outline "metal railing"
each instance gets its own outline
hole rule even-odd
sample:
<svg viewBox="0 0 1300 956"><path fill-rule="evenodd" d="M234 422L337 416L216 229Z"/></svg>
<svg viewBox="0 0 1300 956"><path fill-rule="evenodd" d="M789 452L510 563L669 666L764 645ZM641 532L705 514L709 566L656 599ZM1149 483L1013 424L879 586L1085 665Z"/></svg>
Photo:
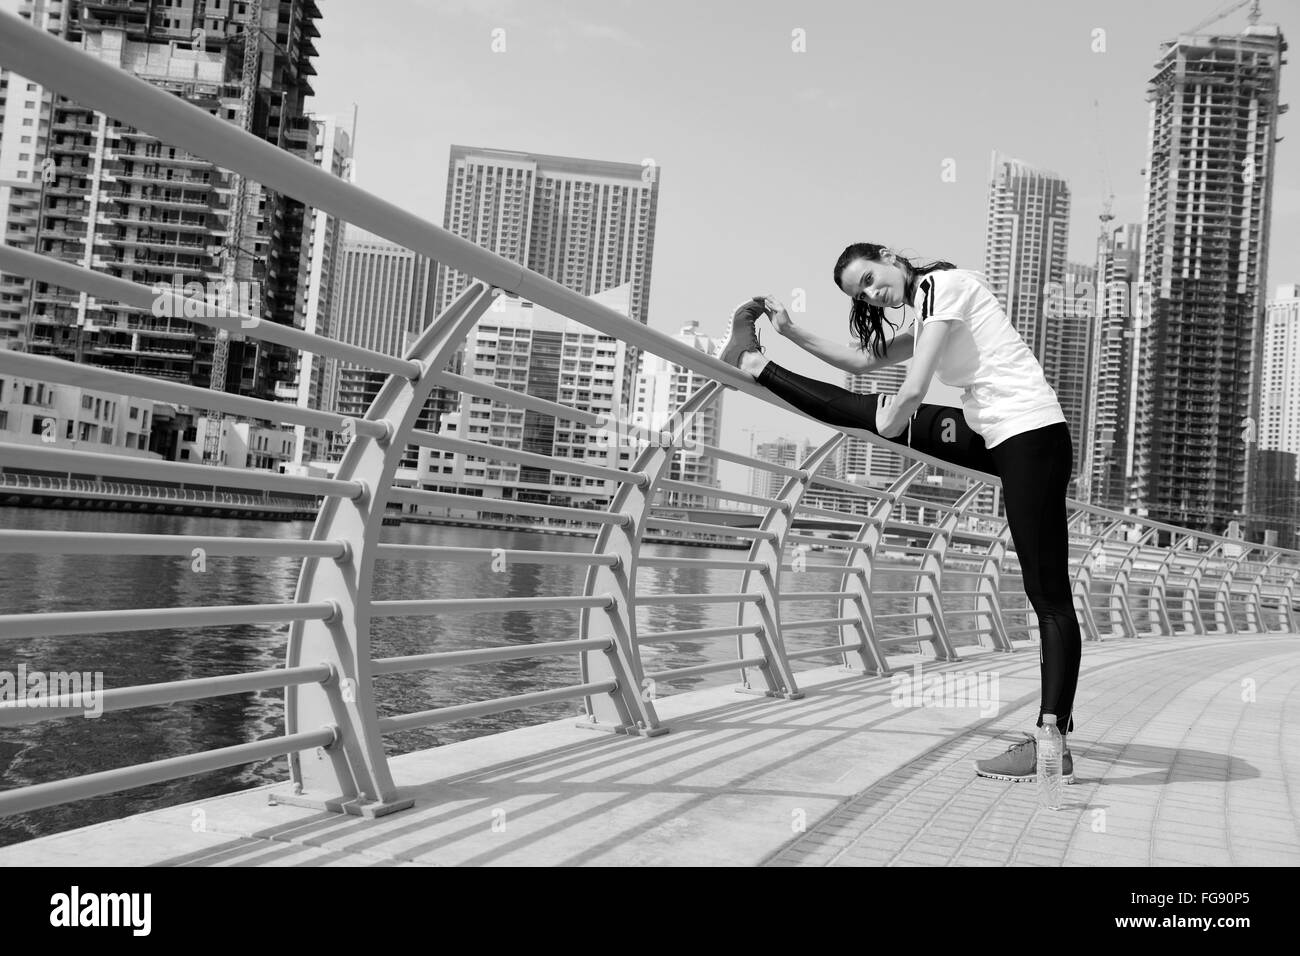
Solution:
<svg viewBox="0 0 1300 956"><path fill-rule="evenodd" d="M284 687L284 735L0 792L0 816L287 755L292 789L277 800L373 816L404 809L413 802L395 787L382 737L391 733L561 701L582 701L584 725L648 737L667 732L654 707L657 686L722 671L736 671L742 689L787 699L800 696L795 663L825 657L867 675L887 675L890 654L911 645L942 661L970 643L1008 652L1035 632L1006 519L993 508L996 477L958 467L853 428L836 435L793 468L699 443L693 452L782 475L781 493L771 498L697 487L666 477L700 413L731 389L801 414L738 370L466 241L8 15L0 13L0 64L176 146L476 278L399 358L223 309L178 295L173 312L199 324L353 363L389 376L363 418L351 417L78 365L55 358L0 351L0 373L100 388L263 420L329 429L350 439L334 478L310 478L0 442L0 465L156 482L220 485L261 493L321 496L311 535L298 539L0 530L0 552L31 554L142 554L189 559L191 552L302 560L295 593L289 603L0 614L0 640L245 623L286 623L289 628L283 668L109 690L104 707L116 710ZM1293 631L1300 554L1190 531L1069 501L1074 597L1087 639L1159 634ZM444 369L499 294L508 292L712 379L655 432ZM616 449L575 460L422 431L415 424L427 397L438 386L566 420L577 430L613 430L645 441L625 468ZM394 486L400 459L411 444L606 481L614 492L604 510ZM595 529L590 552L384 544L379 533L390 504L536 517ZM372 597L377 566L391 562L503 562L585 567L581 593L486 599L439 595L380 601ZM374 678L558 656L577 656L581 675L575 683L380 717ZM578 612L572 631L548 641L378 658L372 652L372 622L378 618L433 618L557 609ZM11 247L0 247L0 269L138 308L152 307L154 289ZM872 489L819 474L847 433L902 456L905 468L888 487ZM693 492L757 508L755 527L697 523L652 513L660 491ZM748 546L731 558L649 554L642 544L650 529L741 540ZM735 625L653 631L639 627L639 609L708 604L735 609ZM735 572L734 591L654 594L637 577L643 569ZM725 638L735 640L734 659L649 670L647 647ZM78 713L71 696L39 710L0 705L0 727ZM790 651L785 634L825 633L826 642Z"/></svg>

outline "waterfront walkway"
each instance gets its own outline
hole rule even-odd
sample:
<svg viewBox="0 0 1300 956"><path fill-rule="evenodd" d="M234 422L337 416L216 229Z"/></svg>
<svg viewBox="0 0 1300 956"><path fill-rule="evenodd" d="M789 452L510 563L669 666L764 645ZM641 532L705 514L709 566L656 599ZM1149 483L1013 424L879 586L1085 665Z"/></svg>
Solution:
<svg viewBox="0 0 1300 956"><path fill-rule="evenodd" d="M1037 644L1002 653L962 648L963 660L946 665L924 660L923 674L997 675L1001 708L989 717L977 707L896 706L891 679L857 677L835 666L800 673L801 700L740 696L731 685L660 698L656 707L671 733L649 739L607 735L558 721L393 758L393 775L414 808L373 820L267 803L285 783L117 820L0 849L0 866L23 865L1138 865L1300 865L1300 742L1282 728L1300 726L1300 642L1293 633L1091 641L1085 644L1073 750L1077 780L1060 812L1037 808L1035 788L975 777L971 760L992 755L1033 725L1038 703ZM922 658L896 654L890 662L903 674Z"/></svg>

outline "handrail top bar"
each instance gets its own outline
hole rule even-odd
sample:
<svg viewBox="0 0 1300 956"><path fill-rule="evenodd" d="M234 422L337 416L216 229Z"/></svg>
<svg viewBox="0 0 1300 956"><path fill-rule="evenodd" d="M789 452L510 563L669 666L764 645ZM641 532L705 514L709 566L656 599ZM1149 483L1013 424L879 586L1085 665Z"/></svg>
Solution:
<svg viewBox="0 0 1300 956"><path fill-rule="evenodd" d="M97 60L62 39L34 27L12 13L0 12L0 64L79 103L163 139L168 143L285 194L454 269L637 346L696 369L725 384L756 394L762 392L749 376L679 340L644 325L444 229L250 133L224 121L115 65Z"/></svg>

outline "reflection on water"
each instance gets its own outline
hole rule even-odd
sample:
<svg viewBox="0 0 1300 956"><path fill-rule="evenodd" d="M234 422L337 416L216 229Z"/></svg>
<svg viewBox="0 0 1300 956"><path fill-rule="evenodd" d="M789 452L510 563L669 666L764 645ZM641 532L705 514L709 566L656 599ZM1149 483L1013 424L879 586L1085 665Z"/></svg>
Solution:
<svg viewBox="0 0 1300 956"><path fill-rule="evenodd" d="M94 721L79 717L0 729L0 788L10 788L276 736L283 732L282 691L276 690L105 714ZM208 557L205 572L193 571L190 557L30 555L0 554L0 611L13 613L288 602L294 595L301 558ZM492 572L488 564L387 560L376 564L374 599L482 598L483 612L374 619L371 635L374 658L576 638L580 610L507 610L499 603L504 597L580 595L587 567L509 563L504 571ZM0 641L0 670L101 671L107 688L200 678L283 666L287 625L240 625ZM581 680L576 654L380 677L375 681L380 714L389 716L575 684ZM287 761L280 758L0 820L0 845L171 804L195 800L287 778ZM2 508L0 527L48 530L304 538L311 525L186 516ZM383 527L384 542L587 552L591 539L419 524ZM568 701L385 736L386 750L393 755L581 713L581 701ZM685 567L639 569L639 594L739 592L744 572ZM637 623L641 633L736 625L735 604L685 604L639 607ZM655 671L735 658L738 639L729 635L710 639L644 645L645 669ZM840 581L831 575L783 573L785 620L834 617L838 609L834 601L793 602L791 592L838 589ZM737 681L735 671L723 671L657 685L659 696ZM737 558L743 551L647 544L642 554ZM834 643L836 636L824 628L789 633L786 643L790 650ZM881 600L878 613L911 611L910 600ZM889 589L907 587L905 578L886 576L876 586ZM823 666L834 659L797 662L795 668ZM909 633L909 621L883 633Z"/></svg>

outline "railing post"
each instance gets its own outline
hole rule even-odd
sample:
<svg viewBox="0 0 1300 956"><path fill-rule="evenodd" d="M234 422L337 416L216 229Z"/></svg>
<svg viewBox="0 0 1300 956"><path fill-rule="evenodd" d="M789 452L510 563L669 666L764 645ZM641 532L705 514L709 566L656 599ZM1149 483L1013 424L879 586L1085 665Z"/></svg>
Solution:
<svg viewBox="0 0 1300 956"><path fill-rule="evenodd" d="M338 610L329 621L297 621L290 627L286 666L329 663L338 677L326 685L288 686L285 693L286 735L333 724L338 730L338 744L309 753L290 754L292 793L275 795L282 802L375 817L410 807L414 802L397 794L378 729L371 663L370 622L376 546L379 542L387 497L404 447L403 437L411 431L435 382L433 373L443 368L499 291L476 281L413 343L407 358L422 362L425 371L416 381L389 376L366 414L367 419L388 422L390 429L387 442L355 434L338 466L336 478L363 482L367 492L357 499L328 497L322 505L310 540L344 540L351 546L341 558L333 560L310 557L303 560L295 602L333 602Z"/></svg>
<svg viewBox="0 0 1300 956"><path fill-rule="evenodd" d="M873 558L879 551L885 528L893 513L897 500L928 466L925 462L916 462L903 472L888 489L888 495L877 502L872 517L873 523L870 549L854 549L849 559L865 572L860 575L870 609ZM951 661L959 659L948 636L943 620L935 578L930 574L918 574L917 592L913 599L914 613L922 613L922 603L929 604L929 619L915 618L913 624L919 643L929 643L936 660ZM927 554L920 563L919 571L938 573L932 554ZM928 626L933 633L925 633L923 626Z"/></svg>
<svg viewBox="0 0 1300 956"><path fill-rule="evenodd" d="M621 483L607 510L624 515L627 520L619 525L602 525L592 552L617 555L619 562L614 566L593 565L588 571L583 594L610 593L616 596L616 604L604 612L583 609L581 619L581 638L611 638L611 650L602 656L583 654L579 662L583 683L612 679L619 685L616 694L585 698L587 715L583 726L653 737L667 732L660 724L654 707L655 685L646 682L637 634L636 611L637 566L640 546L656 487L669 468L676 452L685 446L689 424L701 408L707 407L722 386L711 381L688 399L661 429L658 442L651 442L639 453L631 470L643 477L639 483ZM616 428L619 438L615 445L621 445L622 428Z"/></svg>
<svg viewBox="0 0 1300 956"><path fill-rule="evenodd" d="M986 545L979 572L975 577L976 583L973 604L976 609L981 600L987 603L988 611L976 611L972 616L977 619L983 613L991 622L989 644L992 650L1011 652L1015 649L1007 633L1001 611L1001 597L998 588L998 581L1001 561L1005 553L1004 539L1000 538ZM970 488L953 503L953 521L949 534L955 529L958 518L964 516L988 486L986 482L975 480Z"/></svg>
<svg viewBox="0 0 1300 956"><path fill-rule="evenodd" d="M1090 523L1083 521L1087 514L1084 510L1079 509L1067 521L1067 529L1083 523L1086 527L1078 532L1087 535L1091 540L1085 552L1077 561L1072 588L1077 615L1082 622L1082 629L1085 640L1100 641L1100 636L1093 612L1091 600L1091 585L1092 581L1091 562L1096 535L1092 532Z"/></svg>
<svg viewBox="0 0 1300 956"><path fill-rule="evenodd" d="M1300 568L1296 568L1291 574L1286 584L1282 586L1282 593L1280 599L1283 618L1284 629L1291 633L1296 633L1299 626L1293 606L1295 599L1295 591L1297 583L1300 579Z"/></svg>
<svg viewBox="0 0 1300 956"><path fill-rule="evenodd" d="M799 465L800 477L788 477L779 495L780 506L770 508L758 527L772 534L753 539L747 560L763 563L767 567L762 571L747 570L743 572L740 593L758 595L758 602L741 601L737 609L737 625L742 626L757 624L761 629L757 634L749 633L737 635L738 655L742 658L762 655L767 663L759 669L765 686L762 693L794 700L804 696L797 686L780 631L780 584L785 546L793 526L796 508L807 490L813 476L845 437L841 432L825 442ZM742 670L743 689L750 690L748 675Z"/></svg>
<svg viewBox="0 0 1300 956"><path fill-rule="evenodd" d="M1182 535L1171 542L1153 578L1152 593L1153 598L1158 598L1158 607L1161 617L1162 633L1166 636L1175 636L1172 619L1168 605L1168 591L1170 571L1188 542L1192 540L1191 535ZM1187 616L1184 610L1184 619Z"/></svg>
<svg viewBox="0 0 1300 956"><path fill-rule="evenodd" d="M1163 558L1160 565L1151 572L1151 583L1144 583L1147 593L1142 603L1144 624L1154 624L1154 631L1149 633L1168 636L1169 630L1167 612L1163 604L1163 585L1159 577L1164 565ZM1153 526L1139 536L1132 553L1133 560L1130 569L1136 564L1137 559L1154 560L1145 556L1144 552L1151 550L1160 551L1159 546L1149 544L1154 537L1158 543L1159 528ZM1130 594L1130 613L1132 617L1134 596ZM1149 634L1144 629L1136 632L1140 637ZM1136 629L1136 616L1134 622Z"/></svg>
<svg viewBox="0 0 1300 956"><path fill-rule="evenodd" d="M1118 612L1126 637L1133 638L1140 636L1132 616L1129 591L1130 579L1135 559L1145 535L1139 535L1137 541L1126 540L1127 548L1117 568L1111 592L1111 612Z"/></svg>
<svg viewBox="0 0 1300 956"><path fill-rule="evenodd" d="M1268 558L1261 563L1260 570L1255 576L1249 592L1249 601L1247 605L1247 619L1251 622L1253 631L1257 633L1265 633L1270 631L1265 622L1262 601L1263 580L1269 571L1277 562L1280 556L1278 552L1273 552Z"/></svg>
<svg viewBox="0 0 1300 956"><path fill-rule="evenodd" d="M1220 551L1223 555L1223 560L1228 562L1228 567L1224 569L1220 578L1216 594L1216 613L1221 607L1226 633L1237 634L1239 630L1232 616L1232 589L1236 571L1245 558L1246 551L1244 545L1238 546L1240 549L1237 555L1229 558L1226 554L1225 542L1220 544Z"/></svg>

